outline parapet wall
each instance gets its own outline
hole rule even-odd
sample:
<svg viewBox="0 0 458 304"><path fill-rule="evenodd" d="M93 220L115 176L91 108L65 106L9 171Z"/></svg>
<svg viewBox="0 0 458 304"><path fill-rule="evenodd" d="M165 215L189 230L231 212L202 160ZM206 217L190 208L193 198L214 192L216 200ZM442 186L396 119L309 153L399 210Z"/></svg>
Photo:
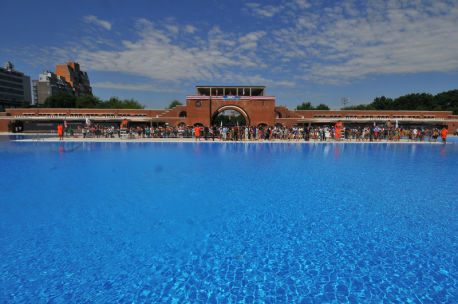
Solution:
<svg viewBox="0 0 458 304"><path fill-rule="evenodd" d="M172 126L201 124L208 127L216 115L224 110L234 110L239 112L243 115L251 126L266 125L281 125L288 128L297 125L332 124L339 120L345 123L370 124L374 122L382 124L389 120L393 123L397 120L400 125L416 125L447 126L451 135L458 129L458 115L453 115L452 111L379 111L333 110L329 111L317 110L306 111L302 110L291 110L282 106L275 106L275 97L269 96L245 97L230 99L225 99L220 96L213 97L205 96L187 96L186 105L177 106L171 109L98 109L54 108L11 108L0 114L0 132L7 132L9 123L32 121L49 122L64 121L83 121L87 118L97 122L112 123L118 123L122 120L127 119L138 124L165 124Z"/></svg>

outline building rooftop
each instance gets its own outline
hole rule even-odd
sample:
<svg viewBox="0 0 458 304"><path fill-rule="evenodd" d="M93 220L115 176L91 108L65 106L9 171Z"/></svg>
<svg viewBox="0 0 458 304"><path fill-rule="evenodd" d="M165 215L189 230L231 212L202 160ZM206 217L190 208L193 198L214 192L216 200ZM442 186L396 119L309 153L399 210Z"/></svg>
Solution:
<svg viewBox="0 0 458 304"><path fill-rule="evenodd" d="M196 95L207 96L222 96L226 95L241 96L265 96L265 92L266 86L216 86L212 85L206 86L202 85L198 85L196 88Z"/></svg>
<svg viewBox="0 0 458 304"><path fill-rule="evenodd" d="M217 85L197 85L196 88L266 88L266 86L254 86L234 85L227 86Z"/></svg>

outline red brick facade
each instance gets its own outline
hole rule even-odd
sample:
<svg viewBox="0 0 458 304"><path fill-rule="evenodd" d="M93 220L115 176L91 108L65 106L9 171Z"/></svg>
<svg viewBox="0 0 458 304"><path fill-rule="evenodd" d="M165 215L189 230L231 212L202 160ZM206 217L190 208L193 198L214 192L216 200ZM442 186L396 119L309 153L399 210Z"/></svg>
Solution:
<svg viewBox="0 0 458 304"><path fill-rule="evenodd" d="M81 109L28 108L7 109L5 113L0 113L0 132L7 132L9 124L20 122L61 122L65 119L69 122L83 122L88 116L93 122L118 123L125 118L136 124L167 124L171 126L185 125L190 126L197 124L208 126L212 123L212 119L220 112L230 109L238 111L243 115L250 126L267 125L281 125L285 127L291 127L295 125L312 125L333 123L340 120L345 124L370 124L374 122L381 124L389 120L394 123L397 119L400 125L447 126L451 135L458 127L458 115L452 115L451 111L324 111L302 111L290 110L285 107L275 105L275 98L271 96L247 96L233 97L192 95L186 97L186 105L181 105L169 110L161 110Z"/></svg>
<svg viewBox="0 0 458 304"><path fill-rule="evenodd" d="M92 89L90 85L88 76L86 72L80 70L79 64L75 62L67 62L67 64L61 65L56 65L55 74L59 76L64 77L65 79L71 86L74 90L76 96L92 96Z"/></svg>
<svg viewBox="0 0 458 304"><path fill-rule="evenodd" d="M240 97L240 99L225 99L221 96L187 96L186 100L187 120L187 125L193 125L199 123L208 127L211 123L213 118L219 113L225 110L235 110L244 116L248 124L252 126L256 126L260 124L273 125L275 124L275 98L267 96L251 97Z"/></svg>

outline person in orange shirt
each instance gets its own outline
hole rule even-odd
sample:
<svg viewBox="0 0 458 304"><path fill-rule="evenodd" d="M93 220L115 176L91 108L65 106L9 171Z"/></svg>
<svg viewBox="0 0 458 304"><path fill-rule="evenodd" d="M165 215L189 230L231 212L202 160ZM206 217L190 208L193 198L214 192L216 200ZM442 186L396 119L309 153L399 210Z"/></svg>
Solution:
<svg viewBox="0 0 458 304"><path fill-rule="evenodd" d="M58 125L57 130L58 136L59 134L59 139L62 140L63 140L63 127L62 125Z"/></svg>
<svg viewBox="0 0 458 304"><path fill-rule="evenodd" d="M200 140L200 128L201 127L197 126L193 129L195 130L195 134L196 140Z"/></svg>
<svg viewBox="0 0 458 304"><path fill-rule="evenodd" d="M446 143L447 133L448 135L448 130L444 127L441 131L442 142L445 144Z"/></svg>
<svg viewBox="0 0 458 304"><path fill-rule="evenodd" d="M335 127L335 138L338 140L340 140L341 135L341 131L343 127L342 124L343 123L339 121L335 124L334 129Z"/></svg>

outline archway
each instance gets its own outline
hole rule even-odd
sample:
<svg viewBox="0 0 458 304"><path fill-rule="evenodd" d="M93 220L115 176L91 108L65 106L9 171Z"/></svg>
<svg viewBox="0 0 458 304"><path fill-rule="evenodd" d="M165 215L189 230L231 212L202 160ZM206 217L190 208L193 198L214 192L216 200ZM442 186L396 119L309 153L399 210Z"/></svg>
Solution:
<svg viewBox="0 0 458 304"><path fill-rule="evenodd" d="M237 106L233 105L227 105L219 108L214 112L211 118L211 125L218 125L233 126L237 125L242 126L250 126L250 121L248 115L245 110Z"/></svg>

